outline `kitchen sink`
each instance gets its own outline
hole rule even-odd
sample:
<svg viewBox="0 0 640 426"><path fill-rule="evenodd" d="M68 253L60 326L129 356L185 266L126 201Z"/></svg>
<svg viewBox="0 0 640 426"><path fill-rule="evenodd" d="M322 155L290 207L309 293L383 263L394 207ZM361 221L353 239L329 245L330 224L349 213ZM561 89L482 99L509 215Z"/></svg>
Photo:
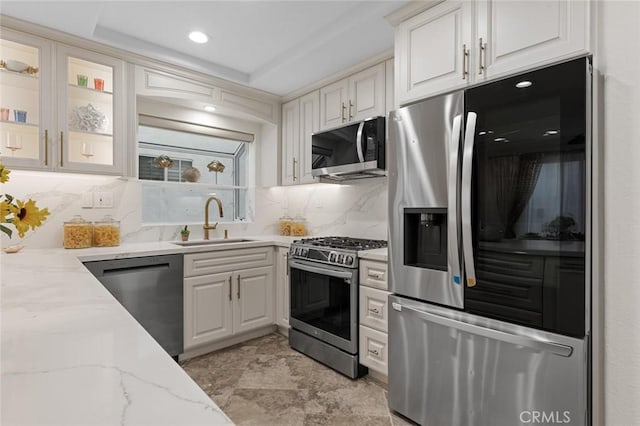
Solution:
<svg viewBox="0 0 640 426"><path fill-rule="evenodd" d="M240 238L230 238L226 239L201 240L187 241L173 242L173 244L186 247L193 246L216 245L232 243L251 242L257 241L256 240Z"/></svg>

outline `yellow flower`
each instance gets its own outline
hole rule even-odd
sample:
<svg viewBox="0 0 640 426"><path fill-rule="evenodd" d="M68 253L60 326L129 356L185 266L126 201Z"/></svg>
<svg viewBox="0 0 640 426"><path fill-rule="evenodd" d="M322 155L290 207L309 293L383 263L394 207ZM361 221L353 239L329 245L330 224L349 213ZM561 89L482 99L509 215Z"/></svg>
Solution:
<svg viewBox="0 0 640 426"><path fill-rule="evenodd" d="M8 181L9 180L9 176L10 170L5 167L0 163L0 183L4 183Z"/></svg>
<svg viewBox="0 0 640 426"><path fill-rule="evenodd" d="M33 231L37 227L42 225L42 221L49 215L48 209L39 209L33 200L29 199L26 203L20 200L16 200L17 206L9 206L10 210L14 213L13 223L20 237L24 237L24 235L29 229L30 226Z"/></svg>
<svg viewBox="0 0 640 426"><path fill-rule="evenodd" d="M0 223L7 223L6 220L6 216L11 213L10 206L10 204L5 200L1 201L0 202Z"/></svg>

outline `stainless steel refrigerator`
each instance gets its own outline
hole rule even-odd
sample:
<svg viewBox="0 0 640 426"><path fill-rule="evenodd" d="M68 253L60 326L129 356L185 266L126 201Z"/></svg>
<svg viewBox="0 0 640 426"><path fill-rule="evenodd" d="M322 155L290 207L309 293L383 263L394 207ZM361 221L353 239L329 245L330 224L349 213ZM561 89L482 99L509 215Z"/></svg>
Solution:
<svg viewBox="0 0 640 426"><path fill-rule="evenodd" d="M507 425L539 423L589 424L590 247L590 115L591 67L589 58L581 58L450 94L439 96L391 112L389 120L389 284L391 288L389 322L389 408L424 425Z"/></svg>

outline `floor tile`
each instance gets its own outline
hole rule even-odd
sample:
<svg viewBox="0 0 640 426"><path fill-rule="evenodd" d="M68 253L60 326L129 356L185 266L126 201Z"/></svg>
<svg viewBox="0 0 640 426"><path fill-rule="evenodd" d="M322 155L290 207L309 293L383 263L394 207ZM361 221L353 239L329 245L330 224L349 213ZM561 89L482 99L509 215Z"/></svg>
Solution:
<svg viewBox="0 0 640 426"><path fill-rule="evenodd" d="M406 420L389 412L385 385L366 377L355 380L350 379L318 362L290 348L287 339L275 333L187 361L183 365L185 370L237 425L250 425L279 426L289 425L312 426L318 425L373 426L402 426L411 425Z"/></svg>

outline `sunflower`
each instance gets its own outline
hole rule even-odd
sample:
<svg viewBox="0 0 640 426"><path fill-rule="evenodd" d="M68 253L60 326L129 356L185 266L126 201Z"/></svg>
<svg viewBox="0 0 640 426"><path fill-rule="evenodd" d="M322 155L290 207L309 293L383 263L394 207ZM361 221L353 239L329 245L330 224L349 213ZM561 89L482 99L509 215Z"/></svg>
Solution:
<svg viewBox="0 0 640 426"><path fill-rule="evenodd" d="M7 223L6 216L11 213L10 207L10 203L6 200L2 200L1 202L0 200L0 223Z"/></svg>
<svg viewBox="0 0 640 426"><path fill-rule="evenodd" d="M10 170L5 167L0 163L0 183L4 183L8 181L9 180L9 176Z"/></svg>
<svg viewBox="0 0 640 426"><path fill-rule="evenodd" d="M31 226L32 231L37 227L42 225L42 221L50 214L47 208L43 209L38 208L33 200L29 199L26 203L20 200L16 200L17 206L9 206L10 210L14 213L13 224L18 232L21 239Z"/></svg>

